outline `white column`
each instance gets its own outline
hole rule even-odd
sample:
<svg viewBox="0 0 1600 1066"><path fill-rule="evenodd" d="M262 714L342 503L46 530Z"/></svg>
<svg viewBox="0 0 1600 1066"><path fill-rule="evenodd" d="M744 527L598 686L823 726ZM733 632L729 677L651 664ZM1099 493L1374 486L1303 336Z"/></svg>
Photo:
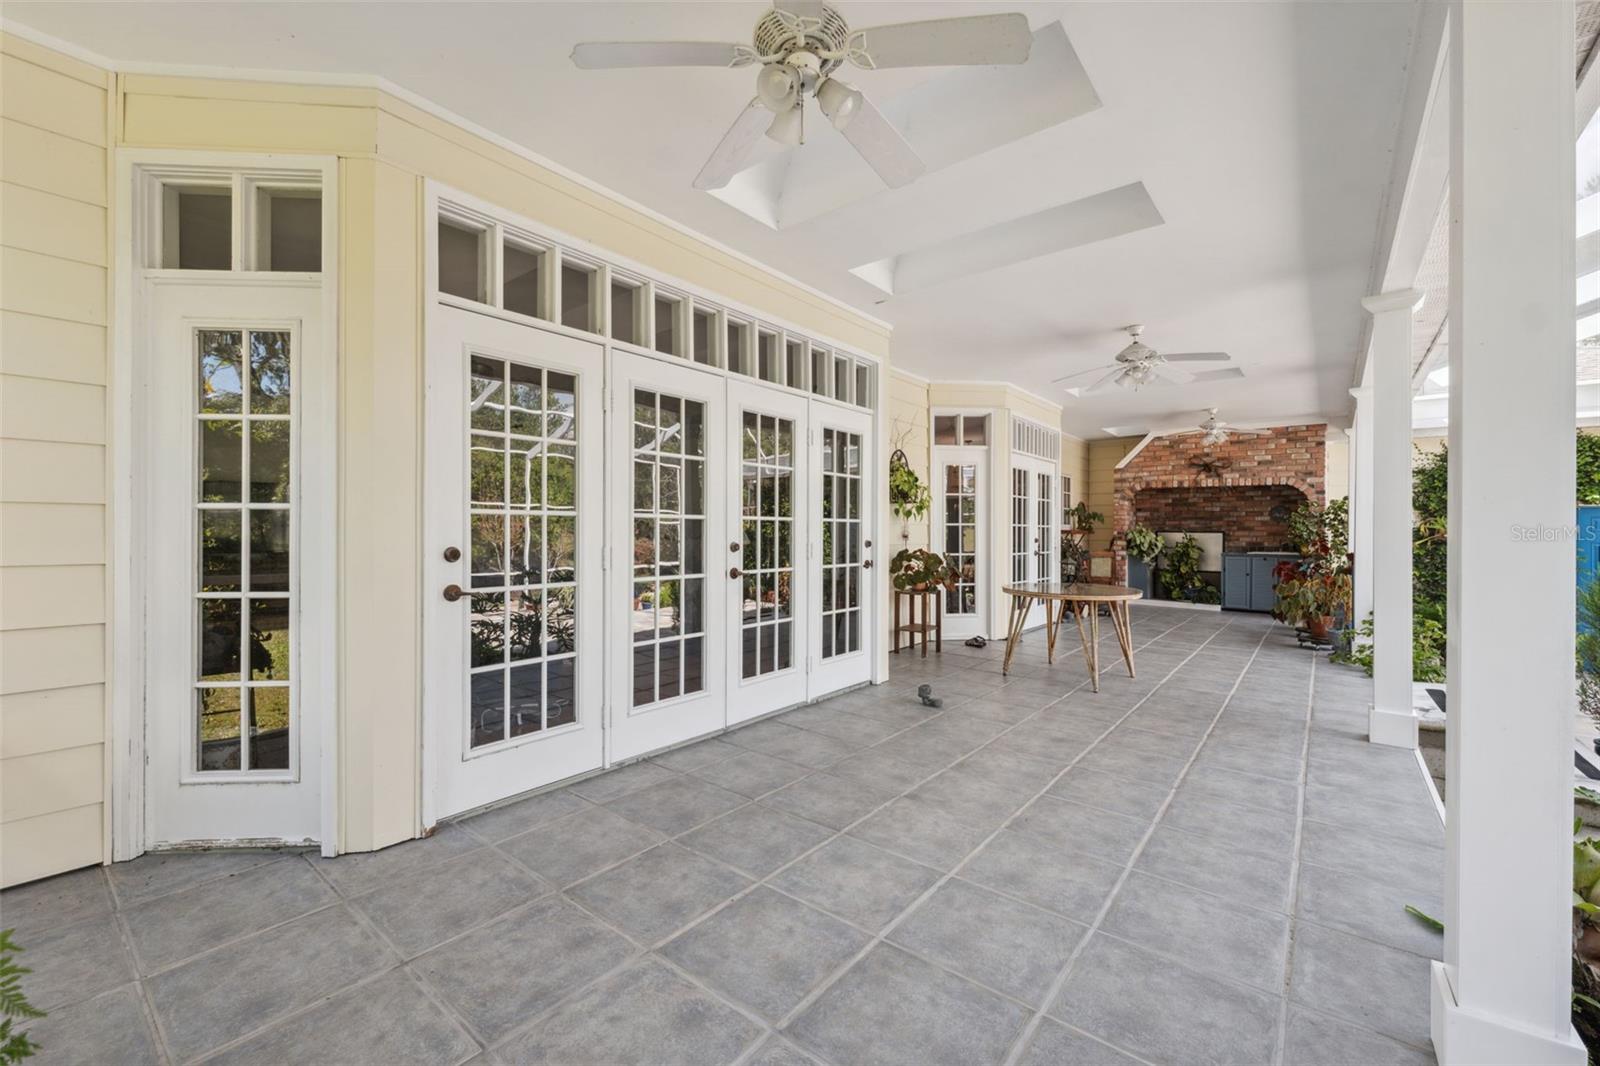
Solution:
<svg viewBox="0 0 1600 1066"><path fill-rule="evenodd" d="M1584 1063L1586 1054L1570 1023L1570 937L1575 547L1560 534L1574 523L1574 140L1573 1L1457 0L1451 4L1451 205L1447 804L1444 962L1433 964L1432 1037L1440 1063Z"/></svg>
<svg viewBox="0 0 1600 1066"><path fill-rule="evenodd" d="M1372 435L1371 386L1364 386L1349 390L1356 401L1352 426L1349 432L1351 543L1355 559L1355 570L1353 586L1354 623L1358 625L1373 612Z"/></svg>
<svg viewBox="0 0 1600 1066"><path fill-rule="evenodd" d="M1412 289L1365 298L1362 305L1374 316L1368 374L1371 385L1371 428L1369 432L1371 483L1370 561L1374 620L1374 698L1369 717L1369 738L1373 743L1409 748L1418 746L1418 723L1412 700L1412 532L1411 420L1412 316L1423 296Z"/></svg>

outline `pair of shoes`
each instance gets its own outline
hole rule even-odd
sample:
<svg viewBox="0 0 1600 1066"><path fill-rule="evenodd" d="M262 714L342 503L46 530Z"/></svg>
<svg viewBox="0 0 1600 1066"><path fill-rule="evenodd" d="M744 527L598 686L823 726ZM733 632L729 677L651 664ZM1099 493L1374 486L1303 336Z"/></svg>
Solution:
<svg viewBox="0 0 1600 1066"><path fill-rule="evenodd" d="M987 642L985 638L981 636L973 636L964 642L966 646L980 649L986 647Z"/></svg>

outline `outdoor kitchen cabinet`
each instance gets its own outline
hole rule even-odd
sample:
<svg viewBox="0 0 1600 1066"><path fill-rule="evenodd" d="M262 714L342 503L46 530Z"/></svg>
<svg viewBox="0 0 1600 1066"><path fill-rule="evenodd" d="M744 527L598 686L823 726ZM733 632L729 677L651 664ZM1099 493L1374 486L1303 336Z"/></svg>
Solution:
<svg viewBox="0 0 1600 1066"><path fill-rule="evenodd" d="M1296 558L1292 553L1224 553L1222 583L1222 608L1227 609L1267 612L1274 607L1276 580L1274 570L1279 562Z"/></svg>

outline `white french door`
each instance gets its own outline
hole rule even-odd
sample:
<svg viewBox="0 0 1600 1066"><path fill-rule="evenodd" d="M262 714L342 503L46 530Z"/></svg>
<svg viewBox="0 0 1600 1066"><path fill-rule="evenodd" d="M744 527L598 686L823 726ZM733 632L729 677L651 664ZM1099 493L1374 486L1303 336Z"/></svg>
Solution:
<svg viewBox="0 0 1600 1066"><path fill-rule="evenodd" d="M871 415L812 400L810 423L810 498L817 508L811 519L812 586L818 590L816 605L810 612L810 644L814 658L811 676L811 698L870 680L876 626L872 543L875 538L871 505L876 489Z"/></svg>
<svg viewBox="0 0 1600 1066"><path fill-rule="evenodd" d="M332 519L330 354L320 347L321 286L157 283L152 286L148 371L142 411L140 541L146 562L144 611L145 833L153 848L196 842L311 842L322 838L322 729L333 710L328 693Z"/></svg>
<svg viewBox="0 0 1600 1066"><path fill-rule="evenodd" d="M608 458L610 473L610 574L606 595L610 622L611 762L629 759L721 728L727 720L726 613L728 573L740 556L709 539L729 527L723 516L732 463L725 449L725 381L714 374L613 350Z"/></svg>
<svg viewBox="0 0 1600 1066"><path fill-rule="evenodd" d="M988 604L995 590L989 588L990 561L988 555L988 452L986 448L959 447L939 447L935 449L935 551L942 551L953 572L953 581L945 592L944 623L947 636L988 635Z"/></svg>
<svg viewBox="0 0 1600 1066"><path fill-rule="evenodd" d="M1016 584L1060 579L1054 562L1057 556L1055 514L1056 466L1045 461L1014 455L1010 475L1010 554L1006 564L1009 583ZM1045 624L1047 606L1036 602L1030 609L1025 627Z"/></svg>
<svg viewBox="0 0 1600 1066"><path fill-rule="evenodd" d="M729 646L727 662L727 723L731 725L807 700L807 633L804 621L815 613L814 582L807 581L806 553L814 494L807 491L811 455L806 445L809 402L802 396L730 379L727 385L726 454L729 458L726 589Z"/></svg>
<svg viewBox="0 0 1600 1066"><path fill-rule="evenodd" d="M433 772L432 821L603 765L602 580L602 410L604 348L598 344L441 305L431 318L426 397L425 580L425 718Z"/></svg>

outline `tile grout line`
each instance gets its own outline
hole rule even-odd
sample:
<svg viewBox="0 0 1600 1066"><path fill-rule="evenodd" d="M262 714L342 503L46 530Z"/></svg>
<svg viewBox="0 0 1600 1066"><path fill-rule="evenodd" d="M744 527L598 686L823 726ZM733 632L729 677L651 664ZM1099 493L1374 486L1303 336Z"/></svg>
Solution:
<svg viewBox="0 0 1600 1066"><path fill-rule="evenodd" d="M294 859L306 862L320 882L330 889L334 898L321 906L313 907L295 916L273 924L262 929L219 945L215 945L210 949L177 961L152 973L149 977L158 977L207 954L214 949L219 949L256 935L269 932L289 923L336 907L343 907L346 912L354 917L362 927L375 934L379 942L389 947L398 962L389 968L380 970L375 973L348 983L299 1009L275 1018L265 1025L253 1029L248 1033L227 1044L205 1050L203 1054L207 1056L215 1055L225 1048L246 1041L265 1029L274 1027L288 1020L315 1009L333 998L390 972L394 969L410 969L410 963L415 960L408 957L380 930L374 925L369 917L358 907L354 905L354 901L369 893L350 894L341 889L327 878L324 871L318 868L316 863L311 861L307 854L299 850L275 849L273 856L242 870L201 879L193 883L151 896L148 900L141 900L136 904L125 905L120 893L116 889L104 867L100 868L100 876L104 883L112 905L112 913L117 923L120 938L127 955L134 963L134 980L138 984L143 1008L164 1054L171 1060L171 1049L167 1045L166 1036L159 1017L149 996L149 989L145 976L140 971L137 954L132 949L130 934L125 915L130 907L136 907L172 897L184 892L215 885L230 878L254 872ZM848 825L832 832L831 836L821 842L814 848L774 871L768 877L774 876L788 866L816 850L844 835L868 818L881 811L883 807L908 794L940 774L962 763L979 751L983 750L1025 722L1038 719L1044 711L1079 691L1087 684L1087 678L1079 681L1064 693L1050 700L1018 722L1009 724L971 751L963 753L959 758L933 771L907 788L899 791L883 804L876 806ZM469 840L478 844L487 849L493 849L513 863L517 868L522 869L534 876L540 884L550 884L552 889L528 900L464 931L456 936L429 947L427 951L435 950L493 922L533 906L540 901L549 899L555 896L576 907L586 914L593 914L588 909L566 895L564 891L541 875L513 859L500 849L499 843L488 839L464 823L452 823L461 829ZM872 744L860 748L848 757L853 757L867 751L883 742L959 710L961 704L985 698L994 698L1003 692L1007 685L1005 680L999 684L978 694L959 693L956 700L940 714L929 716L921 721L910 724L887 735ZM773 789L756 798L744 797L746 802L720 815L706 823L702 823L674 836L667 837L650 846L653 848L668 841L678 842L680 838L703 827L704 825L743 809L779 790ZM1103 740L1135 710L1144 703L1148 697L1148 693L1137 702L1112 725L1107 729L1069 764L1068 769ZM1167 635L1183 628L1195 620L1185 619L1168 625L1140 647L1150 647ZM1186 662L1208 644L1231 623L1226 623L1187 654L1179 665ZM833 766L818 768L795 763L807 772L797 781L830 771ZM467 1035L475 1037L474 1030L452 1011L447 1011L448 1016L459 1024ZM462 856L453 855L424 865L420 869L433 869L453 861ZM622 966L630 965L639 958L653 950L649 945L642 945L642 952L631 956ZM992 670L994 664L991 657L987 660L983 657L972 656L967 658L976 664L982 663ZM720 787L691 773L673 770L672 772L680 776L691 777L705 784ZM752 752L771 758L783 759L781 756L772 756L753 748L741 748L741 750L729 759L745 752ZM659 943L657 947L698 923L691 923L672 933L664 940ZM590 808L603 806L605 805L575 794L574 795ZM1036 684L1046 679L1038 677L1023 677L1012 680ZM421 983L427 991L431 992L432 988L415 973L411 973L411 978ZM616 928L598 915L593 915L595 919L607 928ZM640 943L620 930L616 931L629 942L636 945ZM738 870L729 864L720 861L711 856L702 856L711 861ZM860 927L836 915L830 915L838 920L842 921L854 928L860 929ZM813 904L805 903L806 906L811 907L822 913L831 913ZM831 734L822 733L817 730L804 730L814 734L831 737ZM768 884L768 887L790 898L795 898ZM765 884L766 878L755 878L756 885ZM799 817L809 822L809 819L784 811L783 813L792 817ZM1065 769L1052 778L1052 783L1065 773ZM954 874L948 874L939 883L947 882ZM833 737L832 739L854 744L841 738ZM469 854L479 849L471 848L464 854ZM737 871L743 876L750 876L742 871ZM832 826L820 826L825 829L832 829ZM963 980L970 981L973 979L963 976ZM554 818L550 824L562 820ZM775 717L781 717L783 712L779 712ZM804 725L793 728L805 729ZM998 725L1004 720L996 719ZM894 854L889 848L884 851ZM591 983L582 987L586 988L596 982ZM417 957L427 953L419 952ZM898 919L890 925L899 923ZM916 905L918 901L914 901L912 907ZM590 876L597 876L600 871ZM485 1043L479 1039L478 1043ZM1067 681L1063 676L1062 681ZM638 852L632 857L637 857ZM1170 670L1167 676L1171 676ZM702 853L693 852L698 855ZM767 1031L771 1031L769 1026Z"/></svg>
<svg viewBox="0 0 1600 1066"><path fill-rule="evenodd" d="M493 1046L498 1047L503 1046L522 1033L530 1030L551 1014L561 1006L575 998L584 991L629 965L633 964L639 957L650 958L662 958L665 962L664 957L656 954L661 947L692 929L709 920L714 916L727 909L735 903L752 893L758 888L765 887L788 898L793 899L805 906L809 907L843 922L844 920L822 908L793 896L779 888L769 883L771 878L776 876L791 866L800 862L813 853L825 847L836 840L844 836L852 829L863 821L871 817L884 807L935 777L958 764L976 751L982 749L1019 726L1025 721L1029 721L1036 717L1046 708L1052 706L1071 695L1079 691L1088 683L1089 679L1085 678L1079 682L1056 699L1042 705L1040 709L1021 721L1009 725L973 751L965 753L949 763L942 766L916 781L912 786L894 795L883 803L871 808L856 819L840 829L834 831L831 835L772 871L767 877L753 881L751 885L747 886L732 896L720 902L714 907L699 915L694 919L675 929L662 939L647 946L641 956L631 959L627 963L620 965L608 974L589 982L572 992L557 1003L551 1005L549 1009L540 1013L537 1017L529 1019L511 1031ZM769 1027L770 1031L776 1033L781 1033L782 1027L790 1022L797 1011L812 1001L819 989L813 989L813 993L802 999L800 1006L793 1010L780 1021L778 1025ZM613 929L632 943L640 943L635 938L615 926L601 916L573 901L572 902L587 914L589 914L608 928ZM1140 647L1147 647L1164 636L1188 624L1189 619L1170 625ZM717 1000L737 1010L742 1014L745 1013L745 1008L727 1001L726 997L714 990L707 989ZM580 881L572 884L581 883L617 867L637 856L640 852L603 870L587 876ZM899 732L907 732L937 718L943 717L946 712L941 712L941 714L932 716L922 722L916 723ZM701 826L695 826L681 834L666 839L651 847L658 847L661 843L676 842L678 836L682 836L694 831ZM738 871L730 865L710 857L706 856L708 860ZM847 969L860 957L856 954L843 967ZM922 899L919 897L906 908L914 907ZM859 929L860 927L850 922L846 922L850 927ZM867 946L868 951L876 941L872 939ZM565 888L560 890L564 898L568 898L565 893ZM750 804L747 803L733 810L742 809ZM817 1057L815 1053L808 1048L807 1053ZM1198 647L1203 647L1211 638L1204 642ZM693 854L700 855L691 848L689 849ZM861 749L864 751L876 746L872 745L867 748ZM1191 652L1190 656L1186 657L1184 662L1195 653ZM731 809L727 814L735 813ZM697 986L704 987L697 981ZM962 979L971 981L968 977ZM885 741L891 737L884 737ZM859 954L865 954L864 950ZM826 983L831 984L832 980ZM825 826L823 828L833 828ZM644 851L652 850L648 848ZM918 865L927 865L919 863Z"/></svg>
<svg viewBox="0 0 1600 1066"><path fill-rule="evenodd" d="M1300 759L1300 774L1297 783L1295 826L1287 906L1289 919L1273 1063L1281 1066L1286 1053L1289 1001L1298 928L1298 899L1301 856L1304 839L1304 812L1309 773L1309 759L1316 694L1317 664L1320 655L1314 654L1306 694L1306 709Z"/></svg>
<svg viewBox="0 0 1600 1066"><path fill-rule="evenodd" d="M1268 628L1263 631L1250 657L1240 670L1233 687L1223 699L1208 729L1202 736L1169 789L1167 795L1158 809L1089 926L1089 930L1069 956L1068 960L1046 990L1040 1010L1024 1024L1004 1060L1005 1066L1015 1066L1036 1033L1043 1018L1059 996L1080 957L1099 929L1132 872L1135 864L1161 821L1194 762L1210 737L1233 695L1255 661L1272 630ZM1206 644L1234 623L1228 622Z"/></svg>
<svg viewBox="0 0 1600 1066"><path fill-rule="evenodd" d="M1075 756L1058 772L994 830L986 836L959 861L880 929L871 941L809 992L785 1017L780 1024L780 1028L790 1025L834 985L904 920L935 892L957 875L970 859L1011 824L1013 820L1031 805L1141 706L1150 697L1147 692L1084 749ZM1224 625L1198 645L1150 689L1152 693L1228 626ZM1168 634L1190 623L1186 621L1172 626L1140 647L1146 647ZM1047 706L1053 706L1090 683L1086 679L1067 694ZM1041 710L1024 721L1037 717ZM1008 729L994 738L1005 735ZM1025 1022L1024 1033L1029 1028Z"/></svg>

